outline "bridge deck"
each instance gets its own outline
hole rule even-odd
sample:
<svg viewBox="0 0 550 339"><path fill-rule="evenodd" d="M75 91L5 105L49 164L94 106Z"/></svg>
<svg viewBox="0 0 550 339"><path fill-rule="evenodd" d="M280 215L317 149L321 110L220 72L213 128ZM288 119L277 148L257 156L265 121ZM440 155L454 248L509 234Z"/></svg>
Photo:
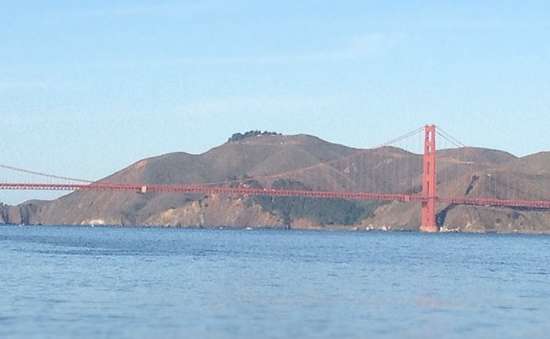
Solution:
<svg viewBox="0 0 550 339"><path fill-rule="evenodd" d="M154 184L149 185L141 184L94 183L90 184L58 184L36 183L0 183L0 190L38 190L61 191L113 191L165 193L189 193L261 196L292 197L298 197L371 201L425 202L432 198L416 194L394 194L370 192L320 191L306 190L288 190L261 188L235 187L204 185L196 185L174 184L170 185ZM491 198L470 198L436 197L437 202L448 204L479 206L512 207L543 209L550 209L550 200L507 200Z"/></svg>

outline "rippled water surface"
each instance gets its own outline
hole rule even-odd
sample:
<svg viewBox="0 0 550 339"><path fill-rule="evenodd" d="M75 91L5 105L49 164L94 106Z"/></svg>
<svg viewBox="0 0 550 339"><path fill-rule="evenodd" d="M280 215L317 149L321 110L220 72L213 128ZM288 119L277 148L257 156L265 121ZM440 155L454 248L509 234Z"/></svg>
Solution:
<svg viewBox="0 0 550 339"><path fill-rule="evenodd" d="M550 238L545 236L514 236L449 234L437 235L386 233L189 230L132 228L30 227L0 226L0 338L378 338L548 338L550 331Z"/></svg>

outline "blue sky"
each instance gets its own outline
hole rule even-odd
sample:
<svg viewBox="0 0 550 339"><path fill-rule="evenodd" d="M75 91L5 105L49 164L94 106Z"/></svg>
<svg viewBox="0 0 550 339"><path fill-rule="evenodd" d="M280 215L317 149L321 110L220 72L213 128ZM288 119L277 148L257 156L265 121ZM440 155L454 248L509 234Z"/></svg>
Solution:
<svg viewBox="0 0 550 339"><path fill-rule="evenodd" d="M2 163L78 177L97 179L144 157L175 151L199 153L225 141L232 133L252 129L272 130L290 134L309 133L331 141L358 147L374 146L431 121L440 125L467 144L502 149L521 155L550 149L550 3L546 1L317 1L309 0L249 1L245 0L163 1L124 0L120 1L20 1L2 3L0 37L0 110Z"/></svg>

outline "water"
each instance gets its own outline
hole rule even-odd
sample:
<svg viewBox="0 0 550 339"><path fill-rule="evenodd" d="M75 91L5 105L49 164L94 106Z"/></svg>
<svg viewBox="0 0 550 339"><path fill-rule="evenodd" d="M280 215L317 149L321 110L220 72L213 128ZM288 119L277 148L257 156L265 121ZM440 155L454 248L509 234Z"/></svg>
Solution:
<svg viewBox="0 0 550 339"><path fill-rule="evenodd" d="M133 228L35 227L0 226L0 338L379 338L547 338L550 331L550 237L446 234L436 235L385 233L190 230Z"/></svg>

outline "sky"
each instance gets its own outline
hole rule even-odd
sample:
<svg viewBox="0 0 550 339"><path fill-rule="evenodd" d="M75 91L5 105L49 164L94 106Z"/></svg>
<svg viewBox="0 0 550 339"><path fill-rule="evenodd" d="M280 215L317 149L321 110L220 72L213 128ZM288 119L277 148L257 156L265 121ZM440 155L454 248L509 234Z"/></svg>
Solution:
<svg viewBox="0 0 550 339"><path fill-rule="evenodd" d="M214 0L146 1L142 0L48 1L3 1L0 13L0 117L2 155L0 163L79 178L99 179L142 158L177 151L201 153L226 141L231 134L258 128L288 134L309 133L327 140L356 147L372 147L430 122L439 125L467 145L501 149L520 156L550 149L550 1L530 1L458 1L280 0L276 1ZM26 198L28 193L1 194L0 201L12 202Z"/></svg>

